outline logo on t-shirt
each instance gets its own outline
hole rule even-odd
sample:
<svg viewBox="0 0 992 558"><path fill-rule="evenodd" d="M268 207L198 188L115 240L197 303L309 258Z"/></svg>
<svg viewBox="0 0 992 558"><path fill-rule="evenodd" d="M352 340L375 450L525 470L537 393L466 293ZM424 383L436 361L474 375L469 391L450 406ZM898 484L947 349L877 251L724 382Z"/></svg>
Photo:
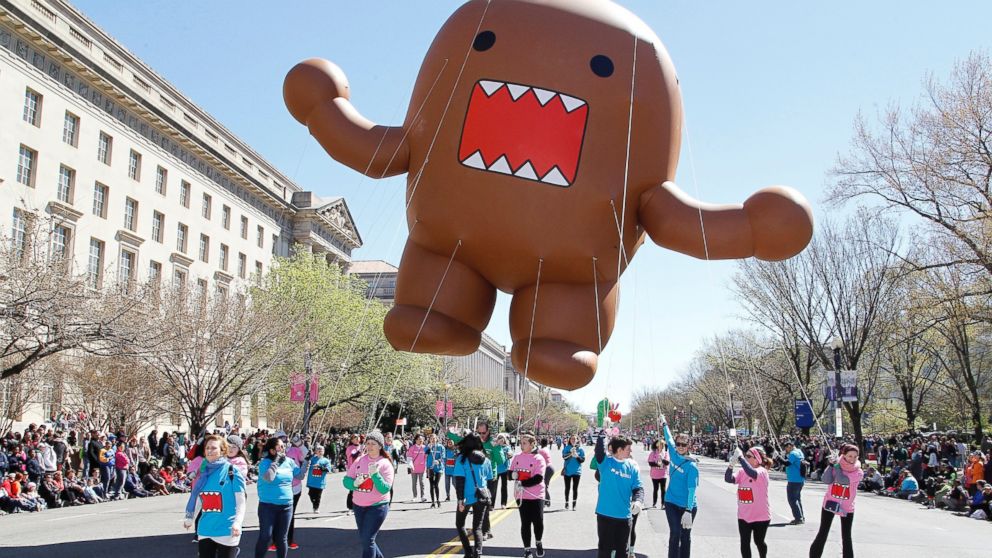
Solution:
<svg viewBox="0 0 992 558"><path fill-rule="evenodd" d="M841 500L849 500L851 496L850 489L850 485L843 485L835 483L831 485L830 496L836 499Z"/></svg>
<svg viewBox="0 0 992 558"><path fill-rule="evenodd" d="M373 489L374 483L371 478L366 478L360 485L356 486L355 491L358 492L371 493Z"/></svg>
<svg viewBox="0 0 992 558"><path fill-rule="evenodd" d="M223 501L221 493L216 491L200 491L201 508L203 513L220 512L223 510Z"/></svg>
<svg viewBox="0 0 992 558"><path fill-rule="evenodd" d="M737 494L739 503L744 504L753 504L754 502L753 490L749 487L738 487Z"/></svg>
<svg viewBox="0 0 992 558"><path fill-rule="evenodd" d="M318 466L313 468L312 468L311 472L314 477L322 477L324 473L324 471L322 467Z"/></svg>
<svg viewBox="0 0 992 558"><path fill-rule="evenodd" d="M454 458L450 458L445 460L445 466L448 467L454 467L455 465L455 460Z"/></svg>

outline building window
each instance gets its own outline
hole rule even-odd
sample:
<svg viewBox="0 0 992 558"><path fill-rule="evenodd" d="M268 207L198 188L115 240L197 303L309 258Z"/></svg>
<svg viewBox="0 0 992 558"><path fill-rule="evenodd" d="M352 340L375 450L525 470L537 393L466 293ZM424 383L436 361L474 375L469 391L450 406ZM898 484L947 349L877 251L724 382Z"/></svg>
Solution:
<svg viewBox="0 0 992 558"><path fill-rule="evenodd" d="M109 166L111 163L113 138L104 132L100 132L98 143L98 160Z"/></svg>
<svg viewBox="0 0 992 558"><path fill-rule="evenodd" d="M218 283L216 286L216 297L221 300L226 300L228 293L228 289L225 285Z"/></svg>
<svg viewBox="0 0 992 558"><path fill-rule="evenodd" d="M37 163L37 152L23 145L20 145L19 155L16 178L17 182L30 187L34 187L35 166Z"/></svg>
<svg viewBox="0 0 992 558"><path fill-rule="evenodd" d="M168 172L165 168L158 166L156 171L155 192L161 195L165 196L167 191L167 186Z"/></svg>
<svg viewBox="0 0 992 558"><path fill-rule="evenodd" d="M186 253L187 249L188 233L188 227L180 222L177 227L177 242L176 249L181 253Z"/></svg>
<svg viewBox="0 0 992 558"><path fill-rule="evenodd" d="M162 267L161 263L155 261L151 261L149 265L149 283L156 286L160 285L161 281L161 277Z"/></svg>
<svg viewBox="0 0 992 558"><path fill-rule="evenodd" d="M152 233L152 237L156 242L163 243L164 214L156 211L153 212Z"/></svg>
<svg viewBox="0 0 992 558"><path fill-rule="evenodd" d="M141 160L143 156L132 149L130 152L128 173L129 177L137 181L140 181Z"/></svg>
<svg viewBox="0 0 992 558"><path fill-rule="evenodd" d="M42 102L42 95L28 88L25 91L25 97L23 111L23 120L33 126L40 127L41 110Z"/></svg>
<svg viewBox="0 0 992 558"><path fill-rule="evenodd" d="M205 235L201 234L200 238L199 249L199 259L204 262L209 262L209 237Z"/></svg>
<svg viewBox="0 0 992 558"><path fill-rule="evenodd" d="M57 197L58 201L68 204L72 204L74 190L75 174L75 170L60 164L60 166L57 188Z"/></svg>
<svg viewBox="0 0 992 558"><path fill-rule="evenodd" d="M96 183L94 188L93 201L93 214L102 218L106 218L106 204L109 193L108 187L99 183Z"/></svg>
<svg viewBox="0 0 992 558"><path fill-rule="evenodd" d="M185 181L181 181L180 196L180 202L183 207L188 208L190 207L190 199L191 187L189 182Z"/></svg>
<svg viewBox="0 0 992 558"><path fill-rule="evenodd" d="M197 296L201 304L205 303L207 299L208 287L207 280L203 279L197 279Z"/></svg>
<svg viewBox="0 0 992 558"><path fill-rule="evenodd" d="M80 121L79 117L67 111L66 111L65 115L63 133L63 142L74 147L78 147L78 134Z"/></svg>
<svg viewBox="0 0 992 558"><path fill-rule="evenodd" d="M201 212L204 219L210 220L211 216L212 197L208 194L204 193L202 203L202 210Z"/></svg>
<svg viewBox="0 0 992 558"><path fill-rule="evenodd" d="M248 239L248 218L245 216L241 216L241 227L240 232L243 239Z"/></svg>
<svg viewBox="0 0 992 558"><path fill-rule="evenodd" d="M271 250L273 256L278 255L278 247L279 235L272 235L272 245Z"/></svg>
<svg viewBox="0 0 992 558"><path fill-rule="evenodd" d="M257 245L260 249L264 247L264 228L260 224L257 228Z"/></svg>
<svg viewBox="0 0 992 558"><path fill-rule="evenodd" d="M87 276L89 286L93 288L99 288L102 283L103 270L104 242L91 237L89 255L89 262Z"/></svg>
<svg viewBox="0 0 992 558"><path fill-rule="evenodd" d="M238 274L239 278L243 279L246 278L247 270L246 271L247 263L247 258L245 254L239 252Z"/></svg>
<svg viewBox="0 0 992 558"><path fill-rule="evenodd" d="M124 222L125 228L133 232L135 232L137 228L137 221L138 203L136 200L126 197Z"/></svg>
<svg viewBox="0 0 992 558"><path fill-rule="evenodd" d="M136 263L137 257L135 253L128 250L122 250L120 255L119 274L118 280L121 288L124 292L129 292L135 277Z"/></svg>
<svg viewBox="0 0 992 558"><path fill-rule="evenodd" d="M230 230L231 207L224 205L222 208L222 223L225 230Z"/></svg>
<svg viewBox="0 0 992 558"><path fill-rule="evenodd" d="M263 266L262 262L258 261L256 261L255 268L256 280L260 280L262 276L263 272Z"/></svg>
<svg viewBox="0 0 992 558"><path fill-rule="evenodd" d="M13 226L12 237L14 252L18 260L23 260L27 249L27 241L28 237L27 230L27 218L21 210L13 208Z"/></svg>
<svg viewBox="0 0 992 558"><path fill-rule="evenodd" d="M173 282L174 287L181 289L185 288L188 274L186 269L178 267L174 269Z"/></svg>
<svg viewBox="0 0 992 558"><path fill-rule="evenodd" d="M227 245L221 243L220 248L220 259L219 263L220 269L226 272L228 269L228 259L229 249Z"/></svg>

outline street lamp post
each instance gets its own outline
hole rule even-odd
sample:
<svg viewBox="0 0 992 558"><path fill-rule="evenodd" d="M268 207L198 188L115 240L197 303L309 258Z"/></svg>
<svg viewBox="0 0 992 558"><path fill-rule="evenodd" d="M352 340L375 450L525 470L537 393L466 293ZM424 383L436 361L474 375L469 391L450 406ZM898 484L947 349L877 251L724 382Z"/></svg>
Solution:
<svg viewBox="0 0 992 558"><path fill-rule="evenodd" d="M833 351L834 370L835 378L834 400L835 416L835 437L839 438L843 436L842 415L842 403L843 399L841 381L841 350L843 346L843 341L838 335L831 340L830 345Z"/></svg>
<svg viewBox="0 0 992 558"><path fill-rule="evenodd" d="M304 355L305 361L305 381L304 404L303 408L304 418L302 428L302 436L306 437L309 429L310 415L310 407L311 403L310 399L311 387L311 383L312 363L311 354L308 350Z"/></svg>
<svg viewBox="0 0 992 558"><path fill-rule="evenodd" d="M690 399L689 404L689 417L691 428L691 434L694 438L696 436L695 425L695 418L693 414L693 400Z"/></svg>

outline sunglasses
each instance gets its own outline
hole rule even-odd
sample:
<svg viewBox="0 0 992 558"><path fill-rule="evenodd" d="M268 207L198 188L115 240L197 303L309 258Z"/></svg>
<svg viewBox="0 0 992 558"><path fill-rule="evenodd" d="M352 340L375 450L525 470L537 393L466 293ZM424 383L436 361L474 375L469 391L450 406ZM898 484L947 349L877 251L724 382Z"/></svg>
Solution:
<svg viewBox="0 0 992 558"><path fill-rule="evenodd" d="M678 447L688 447L688 444L684 443L676 443L675 446Z"/></svg>

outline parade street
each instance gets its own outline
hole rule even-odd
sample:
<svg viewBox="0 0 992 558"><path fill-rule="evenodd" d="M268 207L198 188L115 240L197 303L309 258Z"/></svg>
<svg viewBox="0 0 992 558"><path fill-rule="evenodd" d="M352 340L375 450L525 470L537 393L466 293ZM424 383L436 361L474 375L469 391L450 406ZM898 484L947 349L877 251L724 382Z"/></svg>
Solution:
<svg viewBox="0 0 992 558"><path fill-rule="evenodd" d="M0 539L0 556L7 558L36 558L89 557L108 554L169 558L196 555L192 535L182 529L184 494L146 499L135 499L99 505L49 510L42 513L20 513L4 518L4 532L19 535ZM904 501L867 494L858 495L854 537L857 556L924 557L953 556L960 558L987 556L987 542L992 535L988 522L972 520ZM430 509L428 503L410 503L410 478L402 467L397 474L395 500L378 540L386 557L462 556L454 527L454 501L444 503L442 510ZM300 500L296 526L299 549L288 554L300 558L320 557L349 558L360 556L353 517L345 514L345 492L337 472L325 492L320 514L313 514L306 496ZM739 555L734 487L722 481L726 463L703 458L698 514L692 537L693 556L707 558ZM584 470L577 511L563 510L563 484L557 475L552 482L552 506L546 513L544 543L549 558L575 558L596 555L596 484L592 471ZM771 557L804 557L818 527L823 485L810 481L802 493L808 520L804 526L787 526L790 517L785 497L785 481L774 474L771 489L773 517L767 540ZM518 513L513 508L492 512L494 538L486 542L483 556L522 557ZM646 509L637 524L637 556L660 557L667 556L668 527L663 510ZM252 556L257 530L255 486L249 488L248 512L241 544L241 556ZM641 464L641 479L648 482L646 505L651 503L645 451L638 445L633 457ZM824 556L840 556L839 525L835 524ZM556 469L561 469L560 454L556 453Z"/></svg>

